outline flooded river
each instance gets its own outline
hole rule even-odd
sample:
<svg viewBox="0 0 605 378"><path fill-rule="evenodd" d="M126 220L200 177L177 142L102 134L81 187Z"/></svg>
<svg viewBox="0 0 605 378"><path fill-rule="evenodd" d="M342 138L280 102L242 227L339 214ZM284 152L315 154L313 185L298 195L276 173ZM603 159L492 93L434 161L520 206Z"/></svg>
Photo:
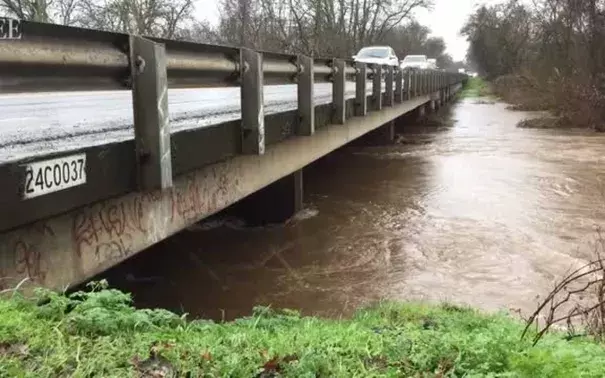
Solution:
<svg viewBox="0 0 605 378"><path fill-rule="evenodd" d="M447 122L442 126L411 125L401 132L399 144L379 147L349 147L336 152L305 170L305 210L288 225L253 229L240 229L234 220L214 229L210 224L181 233L105 274L113 286L132 291L139 306L163 307L195 316L229 319L247 314L258 304L301 309L304 313L334 316L347 315L357 307L382 299L448 301L470 304L487 310L519 308L528 313L535 308L536 295L545 295L564 271L590 256L598 225L605 225L603 166L605 159L605 136L583 131L527 130L514 126L528 114L506 110L506 104L482 104L468 99L442 111Z"/></svg>

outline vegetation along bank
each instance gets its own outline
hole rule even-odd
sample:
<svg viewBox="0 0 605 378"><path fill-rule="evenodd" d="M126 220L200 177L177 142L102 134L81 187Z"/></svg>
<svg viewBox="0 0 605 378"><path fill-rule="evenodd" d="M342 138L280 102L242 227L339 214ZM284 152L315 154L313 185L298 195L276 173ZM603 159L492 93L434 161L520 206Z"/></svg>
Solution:
<svg viewBox="0 0 605 378"><path fill-rule="evenodd" d="M524 324L505 314L485 314L473 309L444 304L384 303L360 310L350 319L324 319L302 316L294 311L257 307L251 316L230 322L193 321L161 309L134 309L128 295L96 282L91 291L65 295L39 289L33 298L26 299L16 293L0 299L0 377L127 377L131 376L148 377L403 377L483 376L508 377L602 377L605 364L605 348L589 337L566 338L565 334L549 333L536 346L532 346L531 336L521 339Z"/></svg>

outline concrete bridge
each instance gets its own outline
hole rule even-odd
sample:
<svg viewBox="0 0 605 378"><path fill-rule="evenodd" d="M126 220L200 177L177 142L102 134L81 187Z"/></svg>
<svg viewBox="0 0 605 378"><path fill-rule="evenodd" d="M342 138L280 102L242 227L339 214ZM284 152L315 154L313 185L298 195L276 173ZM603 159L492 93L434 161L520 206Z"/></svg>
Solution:
<svg viewBox="0 0 605 378"><path fill-rule="evenodd" d="M451 101L467 76L439 71L402 71L392 67L368 66L340 59L322 59L142 37L35 23L23 23L22 39L0 42L0 92L0 107L0 290L22 282L56 288L77 284L195 223L238 202L237 209L257 222L280 222L294 214L302 205L302 168L343 145L362 137L371 142L391 143L396 128L404 126L403 116L414 111L418 117Z"/></svg>

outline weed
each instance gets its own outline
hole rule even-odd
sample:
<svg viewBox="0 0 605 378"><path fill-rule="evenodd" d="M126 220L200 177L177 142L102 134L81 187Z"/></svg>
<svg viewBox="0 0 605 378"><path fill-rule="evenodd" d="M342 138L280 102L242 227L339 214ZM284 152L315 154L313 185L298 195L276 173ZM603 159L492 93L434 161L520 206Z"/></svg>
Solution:
<svg viewBox="0 0 605 378"><path fill-rule="evenodd" d="M473 98L486 97L491 96L492 92L489 84L479 77L475 77L469 79L466 83L462 91L458 94L459 98Z"/></svg>
<svg viewBox="0 0 605 378"><path fill-rule="evenodd" d="M118 377L136 376L247 377L367 377L398 376L481 376L600 377L605 359L605 350L590 337L581 337L568 340L563 333L548 333L536 347L519 337L524 325L506 314L483 314L473 309L450 304L436 305L386 302L360 310L350 319L336 320L303 317L296 311L257 307L251 316L224 323L201 320L190 321L164 310L135 310L128 294L98 285L89 293L60 294L38 289L34 298L25 298L17 294L0 300L0 376L38 377L87 376Z"/></svg>

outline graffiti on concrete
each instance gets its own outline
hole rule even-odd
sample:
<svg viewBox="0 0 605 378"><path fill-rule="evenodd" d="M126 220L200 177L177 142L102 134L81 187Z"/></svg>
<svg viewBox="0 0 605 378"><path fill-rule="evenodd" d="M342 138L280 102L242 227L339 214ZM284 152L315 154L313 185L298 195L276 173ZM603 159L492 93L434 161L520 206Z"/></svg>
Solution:
<svg viewBox="0 0 605 378"><path fill-rule="evenodd" d="M161 196L156 193L150 194L138 194L119 201L109 201L92 206L79 211L73 216L72 233L72 238L76 255L81 258L85 256L94 256L98 262L121 260L136 252L135 239L138 235L146 234L148 230L148 223L146 219L146 215L150 207L161 200Z"/></svg>
<svg viewBox="0 0 605 378"><path fill-rule="evenodd" d="M45 223L39 223L36 227L32 227L24 236L15 239L13 252L16 273L24 277L28 277L33 282L44 282L46 277L47 271L42 254L39 248L29 240L36 240L42 236L49 236L54 237L56 233Z"/></svg>
<svg viewBox="0 0 605 378"><path fill-rule="evenodd" d="M33 281L53 285L59 282L75 282L122 261L147 247L237 200L240 196L238 179L234 178L232 167L210 168L203 174L193 172L180 177L173 188L165 191L160 190L141 193L132 193L123 197L106 200L48 220L2 235L0 242L4 242L5 259L0 258L0 287L6 285L4 280L13 284L28 276ZM52 228L59 231L55 236Z"/></svg>
<svg viewBox="0 0 605 378"><path fill-rule="evenodd" d="M171 222L191 222L196 220L205 207L204 199L202 196L200 188L197 182L193 176L189 176L186 180L185 188L181 190L175 189L171 190L171 197L172 207Z"/></svg>

